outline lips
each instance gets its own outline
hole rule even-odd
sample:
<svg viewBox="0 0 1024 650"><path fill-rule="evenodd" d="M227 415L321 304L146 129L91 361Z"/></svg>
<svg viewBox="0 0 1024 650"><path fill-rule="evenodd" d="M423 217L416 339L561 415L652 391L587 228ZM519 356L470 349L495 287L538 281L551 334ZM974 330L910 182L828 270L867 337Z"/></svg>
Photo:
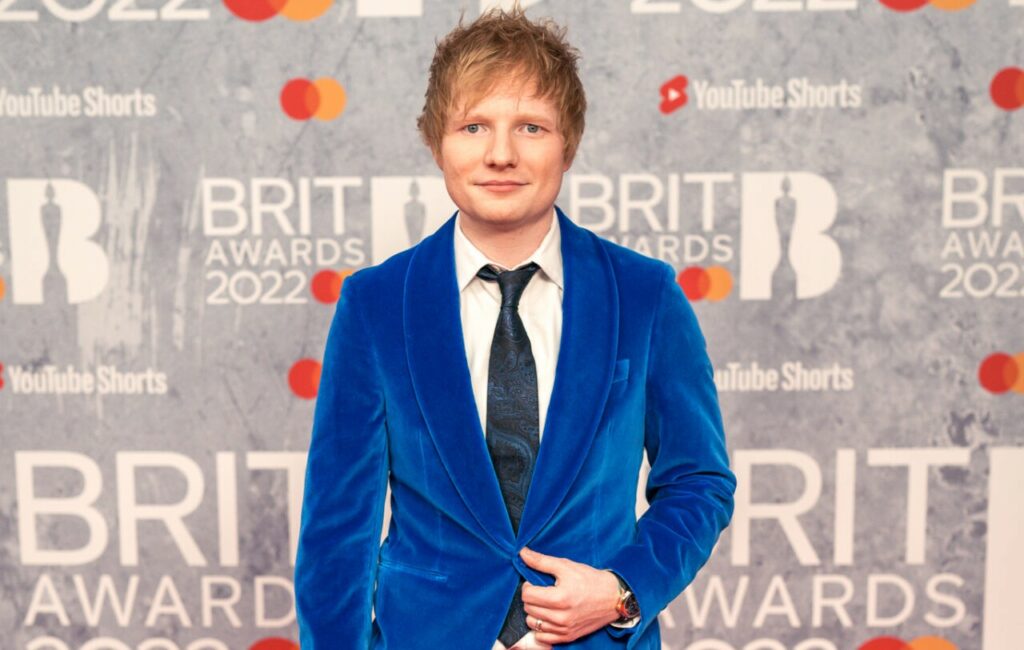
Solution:
<svg viewBox="0 0 1024 650"><path fill-rule="evenodd" d="M526 185L526 183L514 181L489 181L476 184L489 192L502 193L511 192Z"/></svg>

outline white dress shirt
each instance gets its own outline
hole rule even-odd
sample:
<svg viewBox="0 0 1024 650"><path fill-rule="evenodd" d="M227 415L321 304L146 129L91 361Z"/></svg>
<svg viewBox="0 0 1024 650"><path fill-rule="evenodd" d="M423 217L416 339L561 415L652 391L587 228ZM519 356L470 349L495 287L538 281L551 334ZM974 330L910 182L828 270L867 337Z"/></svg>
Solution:
<svg viewBox="0 0 1024 650"><path fill-rule="evenodd" d="M533 262L540 267L523 291L519 304L518 311L528 334L537 372L539 430L542 438L552 390L561 337L563 284L559 221L552 211L551 226L536 250L514 268ZM501 270L509 269L490 259L470 242L461 229L459 214L456 218L454 239L456 276L460 293L461 318L466 354L482 430L486 433L487 388L490 351L501 303L501 293L497 283L475 277L481 267L490 264ZM532 631L516 643L511 650L547 650L550 646L537 642ZM505 645L496 640L492 650L507 650Z"/></svg>
<svg viewBox="0 0 1024 650"><path fill-rule="evenodd" d="M558 220L553 210L550 228L536 250L513 269L534 262L540 267L522 292L518 310L529 337L537 373L539 420L539 434L542 439L553 386L562 330L563 268ZM499 284L475 276L482 266L491 265L501 270L510 269L490 259L470 242L461 229L460 215L456 215L454 241L455 268L460 297L460 311L466 354L482 430L486 432L487 386L490 351L501 303ZM551 646L538 642L531 630L510 649L496 640L491 650L549 650ZM616 627L632 627L640 621L637 617L623 624L613 623Z"/></svg>
<svg viewBox="0 0 1024 650"><path fill-rule="evenodd" d="M560 236L557 218L552 218L551 226L537 249L515 268L534 262L540 267L521 294L518 311L529 337L537 373L539 428L542 438L552 390L561 337L563 282ZM509 270L504 266L491 260L471 243L461 230L457 215L454 239L456 276L460 293L461 318L466 354L482 430L486 432L488 370L491 347L501 303L501 293L497 283L477 278L476 274L484 265L492 265L501 270Z"/></svg>

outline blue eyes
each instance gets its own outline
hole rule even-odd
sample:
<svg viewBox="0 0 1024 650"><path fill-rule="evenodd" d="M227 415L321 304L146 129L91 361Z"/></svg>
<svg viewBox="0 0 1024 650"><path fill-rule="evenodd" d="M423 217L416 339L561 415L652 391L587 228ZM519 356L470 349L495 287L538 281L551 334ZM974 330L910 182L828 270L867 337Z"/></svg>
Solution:
<svg viewBox="0 0 1024 650"><path fill-rule="evenodd" d="M464 128L467 133L472 134L476 134L480 132L482 128L482 125L474 123L465 126ZM537 134L541 133L542 129L541 127L535 124L526 124L525 126L527 133L533 134Z"/></svg>

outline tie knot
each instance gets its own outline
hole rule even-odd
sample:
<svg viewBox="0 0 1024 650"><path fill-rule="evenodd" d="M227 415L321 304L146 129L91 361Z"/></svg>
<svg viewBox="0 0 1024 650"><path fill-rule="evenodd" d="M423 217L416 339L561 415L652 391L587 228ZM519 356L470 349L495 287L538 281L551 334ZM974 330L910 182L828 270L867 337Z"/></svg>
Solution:
<svg viewBox="0 0 1024 650"><path fill-rule="evenodd" d="M502 308L517 308L522 294L529 281L540 267L536 263L532 262L516 269L499 272L489 265L482 267L476 276L488 281L495 281L499 284L502 300Z"/></svg>

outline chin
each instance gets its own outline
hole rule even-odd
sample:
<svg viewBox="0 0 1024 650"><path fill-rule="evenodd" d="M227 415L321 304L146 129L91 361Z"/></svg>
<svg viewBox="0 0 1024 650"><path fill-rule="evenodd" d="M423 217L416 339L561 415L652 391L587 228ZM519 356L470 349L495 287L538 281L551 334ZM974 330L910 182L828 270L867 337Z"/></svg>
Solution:
<svg viewBox="0 0 1024 650"><path fill-rule="evenodd" d="M476 220L481 222L497 224L515 221L521 218L521 212L516 210L514 206L487 206L474 211L470 207L470 212L476 216Z"/></svg>
<svg viewBox="0 0 1024 650"><path fill-rule="evenodd" d="M489 214L482 217L480 221L492 226L506 228L512 226L520 225L522 223L522 219L517 214Z"/></svg>

